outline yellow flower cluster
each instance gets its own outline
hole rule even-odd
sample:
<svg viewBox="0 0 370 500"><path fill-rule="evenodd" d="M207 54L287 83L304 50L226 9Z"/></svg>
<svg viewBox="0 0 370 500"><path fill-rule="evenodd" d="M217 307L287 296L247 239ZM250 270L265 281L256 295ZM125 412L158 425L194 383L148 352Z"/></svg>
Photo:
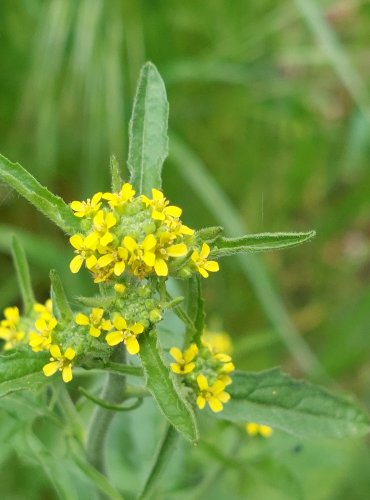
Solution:
<svg viewBox="0 0 370 500"><path fill-rule="evenodd" d="M223 409L223 404L229 402L230 396L225 390L226 386L232 383L230 375L235 368L230 356L227 354L213 350L211 345L207 342L203 341L203 345L199 348L196 344L191 344L189 348L182 352L176 347L170 348L170 353L176 362L170 364L171 371L182 376L185 383L194 389L197 395L196 401L199 408L202 409L208 404L211 410L216 413Z"/></svg>
<svg viewBox="0 0 370 500"><path fill-rule="evenodd" d="M75 216L81 219L81 232L70 237L70 242L76 254L70 263L70 271L77 274L83 265L93 274L95 284L121 277L125 271L141 278L151 275L165 277L171 274L171 264L176 263L192 272L198 272L204 277L208 277L210 272L217 272L219 268L217 261L208 260L211 249L205 242L200 249L195 243L194 230L183 224L180 218L182 212L181 208L170 204L161 191L152 188L152 198L143 195L135 196L135 191L129 183L124 183L119 193L98 193L86 201L74 201L70 204Z"/></svg>

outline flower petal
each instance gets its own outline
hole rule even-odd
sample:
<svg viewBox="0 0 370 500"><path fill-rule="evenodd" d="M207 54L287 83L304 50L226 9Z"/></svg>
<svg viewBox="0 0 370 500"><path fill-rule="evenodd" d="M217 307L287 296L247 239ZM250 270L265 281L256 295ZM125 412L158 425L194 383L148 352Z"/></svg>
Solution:
<svg viewBox="0 0 370 500"><path fill-rule="evenodd" d="M184 360L183 355L179 348L175 347L172 347L169 352L172 357L180 364L184 363Z"/></svg>
<svg viewBox="0 0 370 500"><path fill-rule="evenodd" d="M120 331L115 331L106 335L105 339L108 344L108 345L113 346L117 345L121 342L123 341L123 333Z"/></svg>
<svg viewBox="0 0 370 500"><path fill-rule="evenodd" d="M72 260L70 263L69 268L70 266L70 271L75 274L78 273L81 268L84 261L83 257L80 255L76 255Z"/></svg>
<svg viewBox="0 0 370 500"><path fill-rule="evenodd" d="M197 382L200 390L203 391L208 390L209 388L207 379L203 374L199 374L197 377Z"/></svg>
<svg viewBox="0 0 370 500"><path fill-rule="evenodd" d="M173 245L167 248L167 254L171 257L180 257L186 255L187 251L187 246L184 244L183 243L179 244Z"/></svg>
<svg viewBox="0 0 370 500"><path fill-rule="evenodd" d="M55 344L50 346L50 353L53 358L58 359L62 358L62 355L60 349L58 345Z"/></svg>
<svg viewBox="0 0 370 500"><path fill-rule="evenodd" d="M167 276L168 274L168 267L164 259L156 259L155 262L154 268L157 275L158 276Z"/></svg>
<svg viewBox="0 0 370 500"><path fill-rule="evenodd" d="M214 413L217 413L223 410L223 406L220 400L215 397L211 397L208 402L209 405L211 409Z"/></svg>
<svg viewBox="0 0 370 500"><path fill-rule="evenodd" d="M69 383L72 379L72 369L71 364L69 364L65 366L62 371L62 378L65 383Z"/></svg>
<svg viewBox="0 0 370 500"><path fill-rule="evenodd" d="M129 353L129 354L133 355L137 354L140 350L140 347L138 341L135 336L129 336L129 337L125 339L125 343L127 350Z"/></svg>
<svg viewBox="0 0 370 500"><path fill-rule="evenodd" d="M54 361L44 365L43 370L44 375L48 377L51 376L57 372L59 368L60 364L60 362L58 361Z"/></svg>
<svg viewBox="0 0 370 500"><path fill-rule="evenodd" d="M90 321L88 317L85 315L81 313L79 313L75 316L75 320L76 324L83 326L88 325Z"/></svg>
<svg viewBox="0 0 370 500"><path fill-rule="evenodd" d="M203 409L205 407L206 401L204 397L200 395L197 398L197 404L200 409Z"/></svg>
<svg viewBox="0 0 370 500"><path fill-rule="evenodd" d="M204 267L206 270L211 272L215 272L219 271L219 265L217 261L207 261L206 263L205 261Z"/></svg>

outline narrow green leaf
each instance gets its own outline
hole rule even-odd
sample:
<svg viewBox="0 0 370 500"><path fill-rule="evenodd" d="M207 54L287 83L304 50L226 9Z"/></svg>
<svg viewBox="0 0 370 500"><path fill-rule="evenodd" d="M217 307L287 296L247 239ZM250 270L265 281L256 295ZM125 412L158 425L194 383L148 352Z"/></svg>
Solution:
<svg viewBox="0 0 370 500"><path fill-rule="evenodd" d="M118 161L114 155L112 155L110 159L111 182L113 192L119 192L122 186L123 182L121 174L120 166L118 162Z"/></svg>
<svg viewBox="0 0 370 500"><path fill-rule="evenodd" d="M151 497L160 481L170 459L176 447L180 435L176 431L173 426L167 426L157 452L151 469L142 491L139 496L139 500L143 500Z"/></svg>
<svg viewBox="0 0 370 500"><path fill-rule="evenodd" d="M147 333L142 335L140 342L140 355L146 379L146 384L164 415L177 431L193 443L196 443L198 439L198 430L194 412L190 404L186 399L181 386L179 382L164 364L155 335Z"/></svg>
<svg viewBox="0 0 370 500"><path fill-rule="evenodd" d="M14 236L12 240L12 254L16 270L17 276L22 298L24 309L25 314L28 315L32 310L35 301L28 264L25 252L23 248L18 239Z"/></svg>
<svg viewBox="0 0 370 500"><path fill-rule="evenodd" d="M32 204L47 217L66 233L73 234L79 230L79 222L74 216L69 206L59 197L51 193L48 189L43 186L28 172L18 163L13 163L8 160L4 156L0 155L0 180L8 185L15 190Z"/></svg>
<svg viewBox="0 0 370 500"><path fill-rule="evenodd" d="M47 362L49 358L48 353L36 353L26 350L20 351L10 351L6 352L0 356L0 398L10 393L25 389L30 390L41 384L46 382L47 378L42 374L42 368Z"/></svg>
<svg viewBox="0 0 370 500"><path fill-rule="evenodd" d="M129 130L129 144L128 165L131 175L131 182L138 193L150 195L152 188L161 188L161 174L163 163L168 153L168 138L167 133L169 108L164 83L157 69L152 63L148 62L142 68L133 107Z"/></svg>
<svg viewBox="0 0 370 500"><path fill-rule="evenodd" d="M265 233L255 234L234 238L219 237L213 244L213 248L211 253L211 257L216 258L242 253L251 253L282 249L299 245L310 240L316 235L316 231L308 231L310 232L294 233Z"/></svg>
<svg viewBox="0 0 370 500"><path fill-rule="evenodd" d="M226 389L232 397L220 414L220 418L233 421L248 422L258 422L285 431L294 435L306 438L311 437L338 438L363 435L368 432L370 423L368 415L343 396L336 395L319 386L314 385L304 380L295 380L282 373L277 369L273 369L256 373L236 372L233 376L233 383Z"/></svg>
<svg viewBox="0 0 370 500"><path fill-rule="evenodd" d="M67 299L62 283L58 274L56 270L51 270L49 275L51 283L51 297L53 306L53 310L56 317L59 321L69 322L73 321L73 314Z"/></svg>

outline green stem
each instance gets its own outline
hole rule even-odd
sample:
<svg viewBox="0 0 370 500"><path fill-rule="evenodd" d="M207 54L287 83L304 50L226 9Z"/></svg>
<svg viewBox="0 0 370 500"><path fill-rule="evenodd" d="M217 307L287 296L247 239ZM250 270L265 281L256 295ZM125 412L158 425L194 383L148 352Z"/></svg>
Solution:
<svg viewBox="0 0 370 500"><path fill-rule="evenodd" d="M17 238L13 235L12 244L12 254L14 263L16 270L18 281L20 287L21 293L24 309L25 314L29 314L32 310L33 305L35 302L35 298L33 292L30 275L28 264L25 252L22 246Z"/></svg>
<svg viewBox="0 0 370 500"><path fill-rule="evenodd" d="M166 427L164 435L156 455L153 465L139 498L139 500L143 500L151 496L158 485L163 473L165 470L169 460L177 445L180 435L172 425Z"/></svg>
<svg viewBox="0 0 370 500"><path fill-rule="evenodd" d="M79 387L79 391L88 399L100 406L108 410L115 411L130 411L139 407L142 403L142 398L136 398L135 402L129 406L113 404L95 396L87 391L83 387Z"/></svg>
<svg viewBox="0 0 370 500"><path fill-rule="evenodd" d="M115 413L99 406L95 408L90 420L88 428L86 450L87 457L90 463L101 473L105 473L105 445L110 424L115 414ZM125 394L125 387L126 383L125 379L122 375L112 374L108 374L106 380L101 396L101 399L108 401L113 404L119 404L124 400ZM119 347L115 352L115 360L125 362L125 353L124 348ZM114 363L114 365L119 365L119 363Z"/></svg>
<svg viewBox="0 0 370 500"><path fill-rule="evenodd" d="M82 422L74 404L71 398L67 388L64 383L59 383L56 390L57 398L57 402L64 416L65 420L68 424L68 427L71 429L72 433L77 439L79 443L83 443L84 433L84 428Z"/></svg>
<svg viewBox="0 0 370 500"><path fill-rule="evenodd" d="M193 332L195 332L195 326L192 320L180 305L173 307L173 310L180 320L182 320L186 327ZM172 296L168 293L167 292L166 298L167 300L172 301L174 300Z"/></svg>

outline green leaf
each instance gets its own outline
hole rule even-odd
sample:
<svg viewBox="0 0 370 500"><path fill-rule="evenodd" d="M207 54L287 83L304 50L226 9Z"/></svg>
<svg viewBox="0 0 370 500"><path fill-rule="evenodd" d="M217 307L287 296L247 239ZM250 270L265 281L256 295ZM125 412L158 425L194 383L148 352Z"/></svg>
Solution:
<svg viewBox="0 0 370 500"><path fill-rule="evenodd" d="M47 381L46 377L43 375L42 368L47 362L49 357L48 353L36 353L26 350L20 351L10 351L6 352L0 356L0 397L4 397L8 394L21 390L28 389L33 389L37 386Z"/></svg>
<svg viewBox="0 0 370 500"><path fill-rule="evenodd" d="M59 197L49 192L47 188L43 187L37 180L18 163L13 163L0 154L0 180L8 185L15 190L32 204L47 217L66 233L73 234L79 230L79 222L74 216L69 206Z"/></svg>
<svg viewBox="0 0 370 500"><path fill-rule="evenodd" d="M276 369L254 373L236 371L233 376L233 383L226 388L231 397L230 401L224 406L224 410L219 414L220 418L233 421L248 422L258 422L285 431L294 435L306 438L311 437L338 438L363 435L369 431L369 416L341 395L335 395L323 388L302 380L294 380Z"/></svg>
<svg viewBox="0 0 370 500"><path fill-rule="evenodd" d="M30 274L25 252L17 237L13 236L12 243L12 254L17 274L18 281L22 297L24 307L24 311L27 316L32 310L35 300L31 282Z"/></svg>
<svg viewBox="0 0 370 500"><path fill-rule="evenodd" d="M114 155L112 155L110 159L110 165L112 190L114 192L119 192L122 186L123 182L121 174L121 170L118 161Z"/></svg>
<svg viewBox="0 0 370 500"><path fill-rule="evenodd" d="M52 269L49 274L51 283L51 297L53 306L53 310L56 317L59 321L69 322L73 322L73 314L67 299L61 280L56 270Z"/></svg>
<svg viewBox="0 0 370 500"><path fill-rule="evenodd" d="M241 236L243 237L231 238L221 237L216 239L212 247L211 257L216 258L242 253L251 253L282 249L299 245L310 240L316 235L316 231L308 231L310 232L294 233L263 233Z"/></svg>
<svg viewBox="0 0 370 500"><path fill-rule="evenodd" d="M199 348L201 345L201 339L204 328L204 320L205 316L204 309L204 302L202 294L202 286L200 278L198 275L193 275L188 281L188 296L187 300L188 306L188 314L194 325L193 329L187 327L185 339L185 346L186 348L193 340Z"/></svg>
<svg viewBox="0 0 370 500"><path fill-rule="evenodd" d="M194 412L190 404L186 399L179 381L175 377L169 370L164 363L160 352L160 348L156 340L156 336L152 334L146 333L140 337L140 355L146 379L146 384L164 415L177 431L193 443L197 442L199 436Z"/></svg>
<svg viewBox="0 0 370 500"><path fill-rule="evenodd" d="M157 69L152 63L148 62L142 68L133 107L129 130L129 144L128 165L131 175L131 181L138 194L151 195L151 188L161 189L161 174L163 163L168 153L168 138L167 133L169 108L164 83Z"/></svg>
<svg viewBox="0 0 370 500"><path fill-rule="evenodd" d="M211 226L213 227L208 227L202 228L197 231L196 232L196 240L200 242L206 242L211 243L219 237L224 230L223 227L219 226Z"/></svg>

